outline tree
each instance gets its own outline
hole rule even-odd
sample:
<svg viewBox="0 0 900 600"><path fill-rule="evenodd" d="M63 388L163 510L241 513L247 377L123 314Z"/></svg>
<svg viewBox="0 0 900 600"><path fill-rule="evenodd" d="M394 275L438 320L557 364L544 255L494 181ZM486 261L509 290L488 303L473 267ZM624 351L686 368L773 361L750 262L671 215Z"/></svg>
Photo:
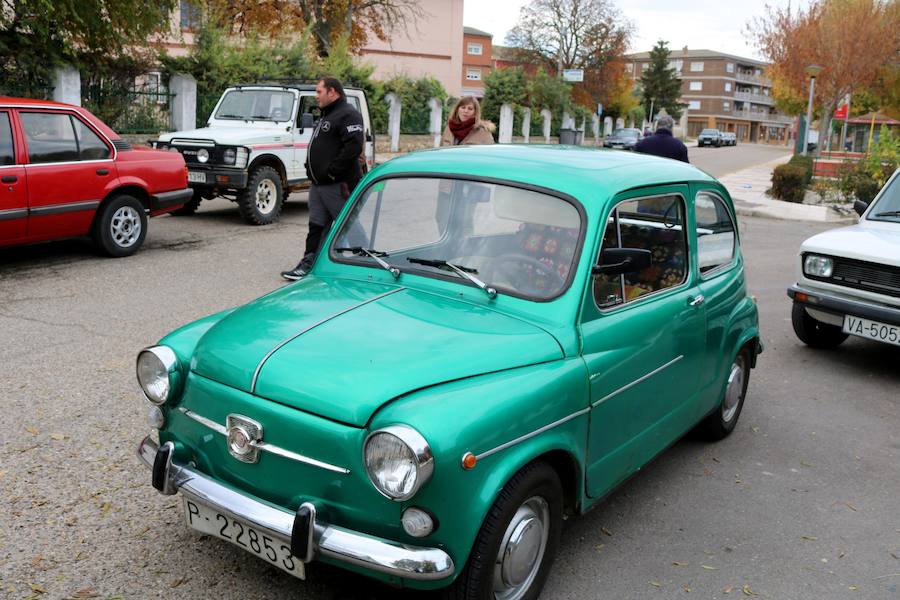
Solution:
<svg viewBox="0 0 900 600"><path fill-rule="evenodd" d="M767 72L777 84L774 89L777 98L792 98L793 102L781 104L793 108L794 115L801 111L795 99L807 97L810 82L805 67L814 64L824 67L815 83L815 101L821 110L820 131L830 131L833 112L845 95L859 89L875 87L885 65L896 64L900 55L900 3L895 0L815 0L807 9L767 7L766 14L748 24L747 33L765 58L772 63Z"/></svg>
<svg viewBox="0 0 900 600"><path fill-rule="evenodd" d="M413 25L425 13L417 0L196 0L205 5L209 14L214 15L219 25L230 29L233 33L246 34L255 33L267 36L275 36L308 28L314 38L317 51L320 56L327 56L342 36L347 37L351 52L358 52L372 36L383 41L389 40L392 33L405 30Z"/></svg>
<svg viewBox="0 0 900 600"><path fill-rule="evenodd" d="M543 66L549 73L558 73L562 69L584 69L584 82L573 86L573 98L581 104L593 108L597 102L607 103L618 91L618 82L625 75L623 58L634 27L609 0L533 0L530 4L521 9L519 21L506 38L506 43L515 48L515 53L520 61Z"/></svg>
<svg viewBox="0 0 900 600"><path fill-rule="evenodd" d="M660 109L665 108L668 114L676 120L680 118L683 108L680 100L681 92L681 82L675 69L669 66L669 58L670 52L665 41L659 40L650 53L650 63L641 76L640 81L642 92L642 104L649 119L653 119L654 113L658 113Z"/></svg>
<svg viewBox="0 0 900 600"><path fill-rule="evenodd" d="M497 69L486 75L484 79L485 91L482 103L482 117L495 123L499 123L501 104L524 105L527 101L527 85L524 70L520 67Z"/></svg>
<svg viewBox="0 0 900 600"><path fill-rule="evenodd" d="M15 81L23 92L37 93L39 89L48 85L53 67L63 63L84 66L88 71L107 60L119 60L127 55L138 60L152 56L151 52L139 53L134 48L146 47L146 40L155 33L168 29L169 16L175 5L175 0L162 0L151 2L143 0L80 0L76 2L60 2L53 0L0 0L0 81Z"/></svg>

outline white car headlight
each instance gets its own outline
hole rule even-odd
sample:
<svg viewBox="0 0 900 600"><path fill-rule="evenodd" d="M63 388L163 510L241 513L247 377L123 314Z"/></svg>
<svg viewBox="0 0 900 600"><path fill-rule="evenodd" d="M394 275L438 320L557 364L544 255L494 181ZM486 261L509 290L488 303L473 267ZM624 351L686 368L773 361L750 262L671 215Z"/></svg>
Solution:
<svg viewBox="0 0 900 600"><path fill-rule="evenodd" d="M173 350L165 346L154 346L140 352L137 359L136 368L138 382L150 402L157 405L163 404L172 398L179 390L181 377L178 367L178 360Z"/></svg>
<svg viewBox="0 0 900 600"><path fill-rule="evenodd" d="M197 151L197 160L202 163L206 163L209 159L209 152L206 148L202 148Z"/></svg>
<svg viewBox="0 0 900 600"><path fill-rule="evenodd" d="M433 471L433 457L430 448L424 438L412 428L404 425L394 425L376 431L369 435L364 445L364 461L369 478L378 491L391 500L402 501L409 499L430 479Z"/></svg>
<svg viewBox="0 0 900 600"><path fill-rule="evenodd" d="M803 267L804 274L818 277L831 277L833 272L833 260L828 257L821 256L810 254L805 257Z"/></svg>

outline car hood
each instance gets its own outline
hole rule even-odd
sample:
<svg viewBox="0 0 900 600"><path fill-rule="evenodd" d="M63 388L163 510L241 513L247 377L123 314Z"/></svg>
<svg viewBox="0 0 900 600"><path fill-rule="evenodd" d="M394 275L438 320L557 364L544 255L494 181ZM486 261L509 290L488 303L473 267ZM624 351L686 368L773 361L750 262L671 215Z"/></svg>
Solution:
<svg viewBox="0 0 900 600"><path fill-rule="evenodd" d="M900 224L869 224L865 222L859 224L835 229L818 234L806 240L801 247L801 251L819 253L900 267Z"/></svg>
<svg viewBox="0 0 900 600"><path fill-rule="evenodd" d="M562 358L561 348L554 337L537 326L489 309L438 295L395 286L339 280L308 278L268 295L234 311L211 328L199 342L190 366L195 373L216 381L292 407L362 428L381 405L410 391L458 379Z"/></svg>
<svg viewBox="0 0 900 600"><path fill-rule="evenodd" d="M158 137L160 142L169 142L173 139L210 140L222 145L247 145L268 142L291 142L292 138L290 133L284 131L284 128L256 127L250 125L241 127L207 127L163 134Z"/></svg>
<svg viewBox="0 0 900 600"><path fill-rule="evenodd" d="M627 136L611 136L605 140L609 142L622 143L636 143L637 139L633 137Z"/></svg>

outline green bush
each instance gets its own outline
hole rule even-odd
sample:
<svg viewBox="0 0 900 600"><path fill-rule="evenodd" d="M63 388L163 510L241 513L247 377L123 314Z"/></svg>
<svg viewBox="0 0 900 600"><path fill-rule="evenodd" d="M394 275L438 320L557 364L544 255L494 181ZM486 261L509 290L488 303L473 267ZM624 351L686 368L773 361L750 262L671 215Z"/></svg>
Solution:
<svg viewBox="0 0 900 600"><path fill-rule="evenodd" d="M871 202L881 187L881 183L877 180L868 172L864 162L858 163L845 163L839 172L838 181L838 187L844 200L848 202L852 202L856 200L861 200L867 203Z"/></svg>
<svg viewBox="0 0 900 600"><path fill-rule="evenodd" d="M804 199L806 171L803 166L789 163L777 166L773 172L771 193L776 198L790 202L800 203Z"/></svg>
<svg viewBox="0 0 900 600"><path fill-rule="evenodd" d="M807 186L811 183L813 175L814 159L810 156L805 156L796 154L791 157L788 164L795 165L803 168L805 173L804 178L804 185Z"/></svg>

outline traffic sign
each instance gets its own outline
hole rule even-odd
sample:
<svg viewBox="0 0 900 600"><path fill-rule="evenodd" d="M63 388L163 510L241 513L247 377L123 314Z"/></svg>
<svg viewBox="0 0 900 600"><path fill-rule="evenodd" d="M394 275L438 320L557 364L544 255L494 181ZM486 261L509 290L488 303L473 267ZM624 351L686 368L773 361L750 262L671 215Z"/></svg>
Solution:
<svg viewBox="0 0 900 600"><path fill-rule="evenodd" d="M563 80L569 82L582 82L583 80L584 73L583 69L567 69L563 71Z"/></svg>

